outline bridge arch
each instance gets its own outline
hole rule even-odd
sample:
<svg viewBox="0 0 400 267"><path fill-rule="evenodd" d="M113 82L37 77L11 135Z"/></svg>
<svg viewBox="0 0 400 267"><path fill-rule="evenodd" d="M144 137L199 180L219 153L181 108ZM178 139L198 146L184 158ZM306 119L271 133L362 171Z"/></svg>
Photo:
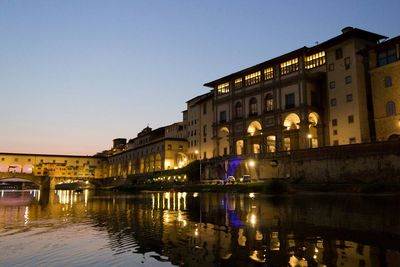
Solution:
<svg viewBox="0 0 400 267"><path fill-rule="evenodd" d="M50 185L50 178L46 176L36 176L32 174L18 173L0 173L0 182L8 182L6 181L14 182L31 182L39 186L40 189L49 189Z"/></svg>

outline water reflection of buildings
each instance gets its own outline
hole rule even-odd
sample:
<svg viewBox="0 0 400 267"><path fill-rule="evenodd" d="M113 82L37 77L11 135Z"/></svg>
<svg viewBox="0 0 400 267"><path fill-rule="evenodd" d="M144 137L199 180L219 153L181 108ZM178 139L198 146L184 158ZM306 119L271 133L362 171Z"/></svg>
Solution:
<svg viewBox="0 0 400 267"><path fill-rule="evenodd" d="M187 266L362 266L393 266L400 261L400 219L392 211L397 209L394 200L385 201L354 199L339 204L335 198L292 197L285 199L268 198L257 195L229 194L205 194L172 192L131 195L96 195L91 190L80 193L69 191L56 191L51 194L47 205L39 205L39 200L35 199L31 204L18 206L0 206L0 225L17 222L23 227L31 226L42 218L50 218L54 228L77 223L84 223L107 236L109 249L117 256L124 253L141 253L145 257L153 257L161 261L168 261L176 265L183 263Z"/></svg>
<svg viewBox="0 0 400 267"><path fill-rule="evenodd" d="M265 199L253 195L249 196L237 194L189 194L173 192L169 193L157 193L113 200L113 209L107 209L108 216L101 216L102 220L99 225L107 225L113 249L119 254L131 249L136 252L144 253L154 251L164 256L174 264L184 263L189 266L251 266L265 263L272 266L382 266L382 261L400 260L399 248L393 247L393 252L380 249L375 237L382 234L377 233L363 239L366 234L357 232L358 224L365 224L364 218L366 210L358 214L353 214L332 202L326 202L284 201ZM372 224L369 230L380 229L378 225ZM398 228L391 228L400 237ZM317 212L323 218L316 220ZM371 221L378 222L378 218L371 218ZM342 220L343 224L337 224L337 220ZM355 240L353 241L337 241L339 240ZM346 225L346 220L352 224ZM350 211L355 207L350 207ZM359 222L354 218L359 218Z"/></svg>

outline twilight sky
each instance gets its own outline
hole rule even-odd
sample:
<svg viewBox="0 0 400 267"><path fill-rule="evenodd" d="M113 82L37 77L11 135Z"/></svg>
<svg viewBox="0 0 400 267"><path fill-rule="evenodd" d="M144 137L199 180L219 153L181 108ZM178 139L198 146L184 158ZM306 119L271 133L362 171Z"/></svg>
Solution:
<svg viewBox="0 0 400 267"><path fill-rule="evenodd" d="M90 155L111 147L112 139L118 137L132 138L147 125L156 128L181 120L186 101L209 90L201 85L212 80L304 46L310 46L339 34L341 29L346 26L357 27L392 37L400 35L400 24L398 18L400 0L327 1L323 0L286 1L188 0L143 0L111 1L92 0L44 1L0 0L0 89L1 103L0 152L13 152L72 154Z"/></svg>

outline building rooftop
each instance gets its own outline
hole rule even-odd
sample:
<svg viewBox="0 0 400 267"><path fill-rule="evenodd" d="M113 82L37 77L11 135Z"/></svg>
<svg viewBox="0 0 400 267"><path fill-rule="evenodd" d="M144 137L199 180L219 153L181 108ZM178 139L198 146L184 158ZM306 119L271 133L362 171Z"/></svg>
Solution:
<svg viewBox="0 0 400 267"><path fill-rule="evenodd" d="M341 34L316 45L311 47L303 47L277 57L268 60L258 64L250 67L228 75L210 82L204 84L204 86L213 88L217 85L237 77L246 73L259 70L262 67L266 65L272 65L282 61L286 59L288 60L296 56L305 54L315 52L324 48L336 45L338 43L342 42L347 39L354 38L359 38L375 42L386 38L388 37L378 34L374 33L360 29L351 27L347 27L343 29Z"/></svg>

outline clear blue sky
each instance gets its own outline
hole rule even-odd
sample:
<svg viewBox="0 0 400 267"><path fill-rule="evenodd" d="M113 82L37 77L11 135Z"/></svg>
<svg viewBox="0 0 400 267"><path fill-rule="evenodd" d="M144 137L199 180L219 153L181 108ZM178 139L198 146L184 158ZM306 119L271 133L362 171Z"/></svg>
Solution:
<svg viewBox="0 0 400 267"><path fill-rule="evenodd" d="M179 121L188 99L208 91L202 84L306 45L310 46L339 34L344 26L353 26L392 37L400 35L400 24L399 19L400 1L373 1L369 0L351 1L243 1L187 0L133 1L81 1L38 1L0 0L0 119L0 151L5 152L92 154L111 147L112 139L118 137L132 138L148 124L154 128Z"/></svg>

